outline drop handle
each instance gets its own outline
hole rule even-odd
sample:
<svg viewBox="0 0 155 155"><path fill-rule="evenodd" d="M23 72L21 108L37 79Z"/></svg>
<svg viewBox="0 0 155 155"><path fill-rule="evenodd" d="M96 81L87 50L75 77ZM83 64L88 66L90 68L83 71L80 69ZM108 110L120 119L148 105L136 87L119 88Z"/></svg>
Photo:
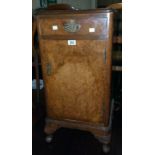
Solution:
<svg viewBox="0 0 155 155"><path fill-rule="evenodd" d="M52 72L52 67L51 63L47 63L46 66L46 71L48 76L50 76Z"/></svg>

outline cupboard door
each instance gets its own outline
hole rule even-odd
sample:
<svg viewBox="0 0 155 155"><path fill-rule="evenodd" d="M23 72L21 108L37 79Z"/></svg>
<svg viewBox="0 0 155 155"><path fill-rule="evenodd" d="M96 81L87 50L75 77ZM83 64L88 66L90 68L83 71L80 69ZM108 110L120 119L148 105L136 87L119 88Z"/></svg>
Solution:
<svg viewBox="0 0 155 155"><path fill-rule="evenodd" d="M43 73L45 84L47 104L47 114L49 118L60 120L72 120L88 122L99 123L103 123L105 119L105 115L109 101L109 96L110 82L110 72L108 67L111 62L111 55L106 46L106 42L102 40L74 40L71 45L68 40L42 40L40 43L42 48L41 51L41 57Z"/></svg>

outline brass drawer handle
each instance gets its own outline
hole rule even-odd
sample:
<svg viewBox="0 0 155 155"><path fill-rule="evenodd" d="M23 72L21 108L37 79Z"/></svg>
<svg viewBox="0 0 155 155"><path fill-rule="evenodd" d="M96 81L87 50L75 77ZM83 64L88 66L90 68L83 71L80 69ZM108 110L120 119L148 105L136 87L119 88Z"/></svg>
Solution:
<svg viewBox="0 0 155 155"><path fill-rule="evenodd" d="M80 30L81 26L81 25L75 22L75 20L70 20L70 21L63 24L65 32L66 31L72 33L78 32Z"/></svg>

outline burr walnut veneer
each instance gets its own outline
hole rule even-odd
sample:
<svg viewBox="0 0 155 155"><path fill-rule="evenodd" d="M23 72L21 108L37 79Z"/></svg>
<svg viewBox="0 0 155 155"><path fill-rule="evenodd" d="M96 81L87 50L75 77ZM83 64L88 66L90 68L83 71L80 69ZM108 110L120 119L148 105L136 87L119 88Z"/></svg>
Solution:
<svg viewBox="0 0 155 155"><path fill-rule="evenodd" d="M61 127L75 128L77 129L90 131L100 140L105 144L110 143L110 139L111 113L110 114L111 104L110 96L111 88L111 52L112 38L113 16L113 12L110 10L99 9L99 10L71 11L41 11L37 16L37 27L39 36L39 40L41 60L44 82L45 80L45 90L47 113L47 117L45 131L48 134L52 134L57 129Z"/></svg>

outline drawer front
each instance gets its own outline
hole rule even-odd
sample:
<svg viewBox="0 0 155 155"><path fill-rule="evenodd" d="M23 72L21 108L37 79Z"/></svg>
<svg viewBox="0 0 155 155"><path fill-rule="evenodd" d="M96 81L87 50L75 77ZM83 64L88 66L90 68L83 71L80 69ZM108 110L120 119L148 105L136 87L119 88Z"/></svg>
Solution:
<svg viewBox="0 0 155 155"><path fill-rule="evenodd" d="M102 38L106 38L108 34L107 30L108 26L108 22L107 17L98 17L80 18L71 17L67 18L59 18L55 19L49 18L41 18L39 21L39 32L41 36L68 36L72 38L79 35L82 36L101 36Z"/></svg>

